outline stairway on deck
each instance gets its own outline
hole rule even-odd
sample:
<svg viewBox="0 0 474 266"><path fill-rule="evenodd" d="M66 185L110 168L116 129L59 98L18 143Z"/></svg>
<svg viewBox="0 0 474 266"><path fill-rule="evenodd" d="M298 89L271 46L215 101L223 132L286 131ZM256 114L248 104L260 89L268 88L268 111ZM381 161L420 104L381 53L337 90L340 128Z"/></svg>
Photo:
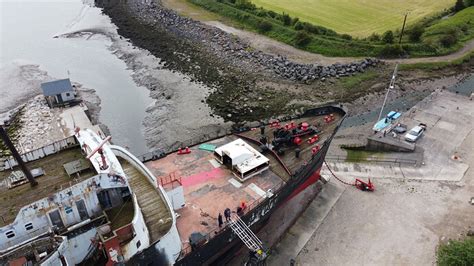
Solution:
<svg viewBox="0 0 474 266"><path fill-rule="evenodd" d="M151 242L153 242L157 240L170 229L172 221L171 215L168 210L158 191L142 173L131 164L121 159L121 163L133 193L136 195L138 202L143 214L145 222L149 231Z"/></svg>

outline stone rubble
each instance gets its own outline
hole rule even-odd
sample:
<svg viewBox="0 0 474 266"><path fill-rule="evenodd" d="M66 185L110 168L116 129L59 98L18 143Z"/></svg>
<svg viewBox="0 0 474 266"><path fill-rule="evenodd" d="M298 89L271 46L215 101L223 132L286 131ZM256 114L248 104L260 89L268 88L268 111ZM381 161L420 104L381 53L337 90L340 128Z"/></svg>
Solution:
<svg viewBox="0 0 474 266"><path fill-rule="evenodd" d="M59 126L60 120L58 109L54 110L50 109L42 95L38 95L26 103L23 109L24 111L20 118L22 126L19 132L17 142L22 153L37 149L58 140L62 139L63 134Z"/></svg>

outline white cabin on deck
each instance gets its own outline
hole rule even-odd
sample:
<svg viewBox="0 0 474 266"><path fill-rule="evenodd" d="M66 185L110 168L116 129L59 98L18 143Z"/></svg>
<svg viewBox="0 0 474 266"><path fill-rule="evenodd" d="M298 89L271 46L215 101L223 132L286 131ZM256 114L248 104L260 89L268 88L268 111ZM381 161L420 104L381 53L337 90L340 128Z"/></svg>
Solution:
<svg viewBox="0 0 474 266"><path fill-rule="evenodd" d="M226 165L231 168L234 175L242 182L248 179L253 176L262 172L269 168L269 159L256 150L242 139L238 139L215 149L214 153L218 161L222 164Z"/></svg>

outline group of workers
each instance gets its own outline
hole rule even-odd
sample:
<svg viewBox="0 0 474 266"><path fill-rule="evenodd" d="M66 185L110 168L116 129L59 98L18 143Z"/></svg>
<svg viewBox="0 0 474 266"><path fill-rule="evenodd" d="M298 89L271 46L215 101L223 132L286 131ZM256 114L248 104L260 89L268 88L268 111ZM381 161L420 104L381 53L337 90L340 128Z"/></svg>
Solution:
<svg viewBox="0 0 474 266"><path fill-rule="evenodd" d="M237 207L236 211L237 215L242 216L244 213L244 211L246 208L247 207L244 201L242 201L241 205ZM225 222L227 223L231 221L231 216L232 212L231 209L227 208L224 211ZM219 213L218 218L218 223L220 229L222 227L224 223L223 218L221 213Z"/></svg>

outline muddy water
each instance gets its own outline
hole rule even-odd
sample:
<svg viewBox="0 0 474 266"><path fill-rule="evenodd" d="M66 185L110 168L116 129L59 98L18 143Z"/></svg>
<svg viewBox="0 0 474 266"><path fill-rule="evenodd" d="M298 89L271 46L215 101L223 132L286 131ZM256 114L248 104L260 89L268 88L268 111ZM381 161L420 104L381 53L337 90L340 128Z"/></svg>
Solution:
<svg viewBox="0 0 474 266"><path fill-rule="evenodd" d="M12 62L19 62L39 64L41 69L47 71L49 75L58 78L69 78L73 81L81 83L86 87L95 89L101 100L101 106L100 121L109 128L115 144L127 147L135 154L142 154L148 150L143 135L143 123L146 108L153 103L148 90L142 87L138 87L132 79L131 72L123 61L119 59L108 49L110 42L105 36L95 35L91 38L52 38L58 33L65 31L69 25L77 19L84 10L84 4L79 0L53 1L8 1L0 0L0 66ZM85 19L95 19L92 17L85 17Z"/></svg>

